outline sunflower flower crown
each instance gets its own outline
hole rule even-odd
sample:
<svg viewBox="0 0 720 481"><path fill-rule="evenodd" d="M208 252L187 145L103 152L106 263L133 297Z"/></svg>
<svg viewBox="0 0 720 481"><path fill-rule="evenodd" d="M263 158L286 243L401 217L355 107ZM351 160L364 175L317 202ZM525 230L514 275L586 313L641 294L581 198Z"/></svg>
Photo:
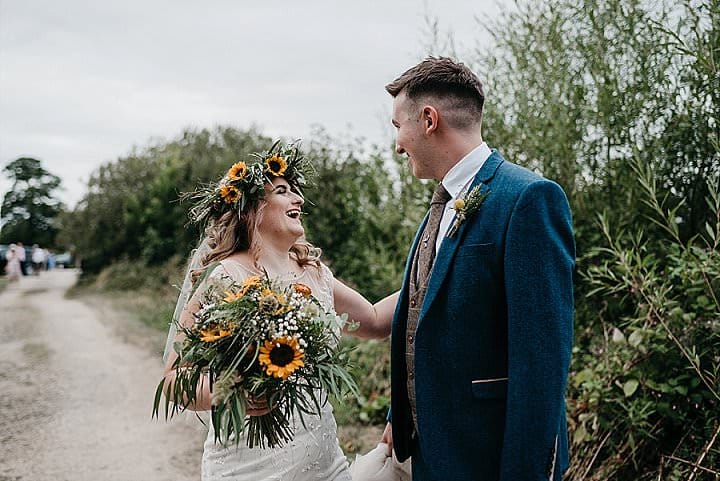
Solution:
<svg viewBox="0 0 720 481"><path fill-rule="evenodd" d="M251 154L249 159L235 162L218 182L201 185L196 191L182 195L183 200L188 199L194 202L189 212L190 222L203 224L229 211L243 212L265 196L265 184L271 182L273 178L282 177L299 190L306 185L308 175L312 169L310 162L304 158L300 150L300 142L296 141L288 144L282 144L278 139L268 151Z"/></svg>

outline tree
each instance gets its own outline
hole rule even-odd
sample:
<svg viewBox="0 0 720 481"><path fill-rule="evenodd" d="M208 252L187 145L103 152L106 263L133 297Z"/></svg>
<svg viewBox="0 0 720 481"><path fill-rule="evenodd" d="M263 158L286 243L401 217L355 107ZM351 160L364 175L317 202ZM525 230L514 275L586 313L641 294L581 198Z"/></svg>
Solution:
<svg viewBox="0 0 720 481"><path fill-rule="evenodd" d="M60 186L61 182L60 178L44 169L38 159L23 157L8 163L3 170L13 182L11 190L5 195L2 205L2 227L0 231L0 243L21 242L28 244L36 243L45 246L53 246L58 229L55 220L63 209L62 203L53 195Z"/></svg>
<svg viewBox="0 0 720 481"><path fill-rule="evenodd" d="M214 181L230 165L254 152L263 150L271 145L272 139L262 135L253 128L245 131L219 127L213 130L185 130L179 138L168 142L158 142L102 166L90 176L87 192L71 214L64 217L60 238L64 243L74 246L78 257L82 259L83 274L96 274L115 261L125 258L142 262L148 265L160 265L175 256L185 259L200 237L199 226L186 226L189 203L176 202L181 193L193 191L199 183Z"/></svg>

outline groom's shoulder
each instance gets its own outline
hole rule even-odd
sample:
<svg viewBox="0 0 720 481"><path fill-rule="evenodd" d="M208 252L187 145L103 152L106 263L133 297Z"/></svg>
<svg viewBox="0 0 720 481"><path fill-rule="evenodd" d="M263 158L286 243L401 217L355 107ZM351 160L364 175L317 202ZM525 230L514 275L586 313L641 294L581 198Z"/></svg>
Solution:
<svg viewBox="0 0 720 481"><path fill-rule="evenodd" d="M498 170L497 174L503 181L514 185L521 189L532 183L547 181L543 176L527 168L505 159L498 153L498 154L503 161Z"/></svg>
<svg viewBox="0 0 720 481"><path fill-rule="evenodd" d="M498 180L502 190L504 191L508 199L512 199L514 206L518 202L523 205L536 202L539 198L545 198L558 205L568 205L568 200L563 188L558 183L539 174L527 168L506 160L501 165L497 173Z"/></svg>

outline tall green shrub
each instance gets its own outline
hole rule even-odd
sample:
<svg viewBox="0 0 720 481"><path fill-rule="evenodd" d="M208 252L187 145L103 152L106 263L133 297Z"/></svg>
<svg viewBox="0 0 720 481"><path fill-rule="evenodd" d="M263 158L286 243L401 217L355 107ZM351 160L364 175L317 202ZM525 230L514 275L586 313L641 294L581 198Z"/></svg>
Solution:
<svg viewBox="0 0 720 481"><path fill-rule="evenodd" d="M199 183L213 181L232 163L270 145L271 139L251 129L245 131L219 127L214 130L187 130L176 140L160 142L104 165L90 177L87 192L73 212L64 218L62 237L64 244L74 245L85 274L94 274L118 259L128 258L152 265L163 263L176 254L184 258L197 243L200 235L196 226L186 225L189 205L180 203L178 199L181 193L194 190Z"/></svg>
<svg viewBox="0 0 720 481"><path fill-rule="evenodd" d="M714 479L707 474L713 471L720 476L720 449L716 443L720 427L720 214L719 177L709 178L707 206L711 221L689 241L683 241L677 219L678 207L668 209L659 188L656 173L639 162L633 166L643 192L643 201L652 213L648 219L663 230L664 236L650 239L641 227L631 230L618 229L605 215L600 217L606 244L595 248L589 256L596 262L582 274L592 288L588 295L599 300L603 306L595 321L603 334L591 339L582 350L576 349L569 396L574 457L570 479L691 479L693 471L703 475L698 479Z"/></svg>

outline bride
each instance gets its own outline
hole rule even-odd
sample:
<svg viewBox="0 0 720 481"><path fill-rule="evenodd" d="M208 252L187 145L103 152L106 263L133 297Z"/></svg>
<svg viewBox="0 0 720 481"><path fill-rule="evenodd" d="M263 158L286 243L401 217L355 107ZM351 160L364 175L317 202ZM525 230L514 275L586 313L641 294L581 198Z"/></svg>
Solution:
<svg viewBox="0 0 720 481"><path fill-rule="evenodd" d="M214 277L228 277L239 284L248 276L267 274L272 279L285 283L301 282L311 288L313 294L324 307L345 314L360 327L351 334L367 338L382 338L390 335L390 325L397 298L394 294L373 305L355 291L334 278L329 268L320 261L319 250L305 241L301 217L304 200L300 190L304 182L307 165L296 144L285 146L276 143L267 153L255 155L255 162L237 162L219 182L193 194L197 203L191 211L192 219L207 224L206 236L193 257L178 303L175 318L186 327L193 324L205 280ZM215 443L215 435L211 422L202 457L202 481L213 481L222 479L243 480L328 480L347 481L351 479L346 460L338 444L336 432L337 428L330 403L325 403L319 416L304 416L305 424L293 418L294 439L282 446L270 449L248 448L244 440L227 448ZM173 342L182 341L182 334L171 328L166 349L164 377L166 384L174 383L176 354L172 348ZM196 402L188 408L197 411L206 411L211 409L211 393L209 380L205 378L198 383ZM256 399L247 411L249 416L266 414L268 410L262 399ZM191 296L192 284L204 274L200 285Z"/></svg>

